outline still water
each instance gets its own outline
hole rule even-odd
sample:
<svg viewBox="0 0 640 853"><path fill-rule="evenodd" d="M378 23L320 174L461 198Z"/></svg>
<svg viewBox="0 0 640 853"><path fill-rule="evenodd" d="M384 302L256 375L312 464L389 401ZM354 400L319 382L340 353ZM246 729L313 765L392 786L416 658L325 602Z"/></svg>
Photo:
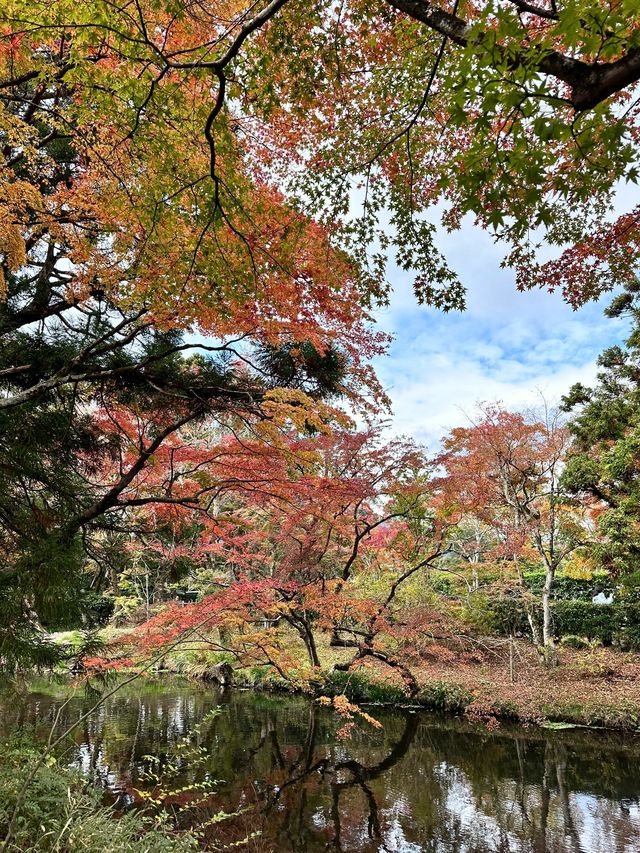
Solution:
<svg viewBox="0 0 640 853"><path fill-rule="evenodd" d="M503 725L494 730L459 719L444 719L430 714L374 710L384 729L377 731L363 723L346 742L335 737L339 723L333 713L304 698L279 698L237 690L222 694L212 688L189 685L142 686L115 696L76 729L64 759L95 778L122 810L140 803L139 790L153 790L157 784L147 775L163 768L164 790L172 789L173 803L185 825L206 820L219 811L240 812L235 818L211 825L211 839L228 844L259 832L241 849L263 853L315 853L332 850L347 853L436 853L558 853L571 850L587 853L640 853L640 738L578 730L552 731ZM34 727L44 738L64 698L40 691L0 703L2 732L20 726ZM80 695L68 701L59 714L61 726L70 724L88 706ZM176 790L208 779L212 790L190 809L183 807L195 794Z"/></svg>

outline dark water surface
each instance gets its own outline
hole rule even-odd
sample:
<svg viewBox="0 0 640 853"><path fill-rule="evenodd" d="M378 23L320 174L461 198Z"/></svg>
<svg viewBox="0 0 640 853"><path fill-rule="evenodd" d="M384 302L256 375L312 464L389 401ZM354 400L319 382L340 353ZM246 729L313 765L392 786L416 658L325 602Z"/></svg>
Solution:
<svg viewBox="0 0 640 853"><path fill-rule="evenodd" d="M384 729L358 727L349 741L342 742L334 735L340 724L332 713L303 698L278 698L236 690L225 694L193 685L139 686L115 697L76 730L65 758L99 780L123 808L139 800L138 790L153 786L144 775L156 765L151 757L176 766L170 787L176 788L207 779L216 779L215 794L196 810L182 814L202 822L221 809L243 813L212 827L212 838L227 844L258 831L243 850L314 853L321 851L417 853L422 850L455 853L580 851L584 853L640 853L640 738L579 730L548 732L540 729L502 726L495 730L459 719L442 719L431 715L374 710ZM43 738L64 698L35 692L20 698L0 698L0 727L3 734L19 726L35 726ZM71 699L60 713L60 726L71 723L88 706L82 696ZM188 751L181 760L179 743L198 726L193 742L201 748L199 761Z"/></svg>

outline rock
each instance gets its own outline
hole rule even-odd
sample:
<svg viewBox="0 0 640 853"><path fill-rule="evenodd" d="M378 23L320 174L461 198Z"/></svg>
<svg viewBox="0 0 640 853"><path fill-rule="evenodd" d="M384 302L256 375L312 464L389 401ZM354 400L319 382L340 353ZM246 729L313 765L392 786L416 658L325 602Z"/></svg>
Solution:
<svg viewBox="0 0 640 853"><path fill-rule="evenodd" d="M211 680L223 686L230 686L233 682L233 670L231 666L228 662L224 661L215 665L209 670L208 677Z"/></svg>

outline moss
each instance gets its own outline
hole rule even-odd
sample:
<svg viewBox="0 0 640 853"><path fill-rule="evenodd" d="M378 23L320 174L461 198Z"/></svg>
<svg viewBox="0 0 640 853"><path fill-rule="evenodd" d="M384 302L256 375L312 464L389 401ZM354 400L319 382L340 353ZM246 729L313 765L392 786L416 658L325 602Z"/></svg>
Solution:
<svg viewBox="0 0 640 853"><path fill-rule="evenodd" d="M597 728L604 728L635 731L640 727L640 717L638 707L634 702L624 703L615 706L587 702L585 703L547 703L542 706L542 710L547 720L556 723L573 723L579 725Z"/></svg>
<svg viewBox="0 0 640 853"><path fill-rule="evenodd" d="M516 703L512 701L498 701L494 703L495 715L500 718L506 720L517 721L520 717L519 709Z"/></svg>

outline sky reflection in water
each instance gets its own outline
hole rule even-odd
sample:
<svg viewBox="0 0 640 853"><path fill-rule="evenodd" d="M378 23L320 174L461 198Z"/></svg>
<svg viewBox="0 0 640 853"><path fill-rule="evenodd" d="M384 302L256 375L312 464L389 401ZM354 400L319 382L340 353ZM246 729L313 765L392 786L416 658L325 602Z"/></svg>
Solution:
<svg viewBox="0 0 640 853"><path fill-rule="evenodd" d="M212 688L170 686L162 689L143 686L111 700L76 731L67 759L95 777L125 806L137 801L150 754L164 760L173 746L219 704L222 712L203 725L197 742L207 751L201 766L185 765L171 783L177 786L212 777L220 781L214 795L193 819L202 821L219 810L247 810L232 820L216 824L211 837L228 844L258 830L261 834L244 848L259 853L316 853L327 850L348 853L436 853L640 853L640 739L582 730L555 732L508 726L494 730L462 720L378 710L376 715L384 725L382 733L361 727L347 743L335 739L337 723L331 712L301 698L277 698L245 692L217 693ZM43 738L62 699L35 692L19 700L4 700L1 725L5 733L14 726L36 725ZM73 699L62 712L62 725L80 716L84 701Z"/></svg>

